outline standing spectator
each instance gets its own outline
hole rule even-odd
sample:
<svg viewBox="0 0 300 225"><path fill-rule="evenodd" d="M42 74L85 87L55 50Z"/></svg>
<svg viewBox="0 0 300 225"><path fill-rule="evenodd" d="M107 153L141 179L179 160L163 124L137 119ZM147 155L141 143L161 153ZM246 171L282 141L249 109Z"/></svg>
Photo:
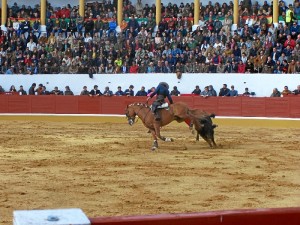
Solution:
<svg viewBox="0 0 300 225"><path fill-rule="evenodd" d="M35 36L39 39L40 35L41 35L40 28L40 23L38 18L36 18L33 24L32 31Z"/></svg>
<svg viewBox="0 0 300 225"><path fill-rule="evenodd" d="M200 95L201 94L201 90L199 86L200 85L196 85L195 89L193 90L192 94L196 95Z"/></svg>
<svg viewBox="0 0 300 225"><path fill-rule="evenodd" d="M60 27L59 31L60 33L64 33L64 38L67 38L68 27L68 23L65 18L62 18L60 22Z"/></svg>
<svg viewBox="0 0 300 225"><path fill-rule="evenodd" d="M227 88L227 84L223 84L223 87L220 89L219 96L224 96L222 97L227 96L228 96L229 91L231 91Z"/></svg>
<svg viewBox="0 0 300 225"><path fill-rule="evenodd" d="M85 33L85 37L88 32L92 38L93 34L94 26L94 21L93 21L91 16L90 16L87 21L84 22Z"/></svg>
<svg viewBox="0 0 300 225"><path fill-rule="evenodd" d="M143 85L140 90L137 92L135 96L147 96L147 91L146 93L145 88Z"/></svg>
<svg viewBox="0 0 300 225"><path fill-rule="evenodd" d="M89 95L89 91L87 90L87 86L83 86L83 90L81 91L80 95Z"/></svg>
<svg viewBox="0 0 300 225"><path fill-rule="evenodd" d="M279 92L277 88L274 88L271 95L269 96L272 97L281 97L281 93Z"/></svg>
<svg viewBox="0 0 300 225"><path fill-rule="evenodd" d="M83 28L84 24L84 22L83 17L81 17L78 13L77 19L76 17L77 31L78 33L82 33Z"/></svg>
<svg viewBox="0 0 300 225"><path fill-rule="evenodd" d="M115 93L116 96L124 96L125 94L122 90L121 86L118 86L118 89Z"/></svg>
<svg viewBox="0 0 300 225"><path fill-rule="evenodd" d="M35 93L36 83L33 83L29 89L28 94L31 95L35 95Z"/></svg>
<svg viewBox="0 0 300 225"><path fill-rule="evenodd" d="M234 89L234 85L232 85L231 88L226 96L235 97L239 96L238 95L238 91Z"/></svg>
<svg viewBox="0 0 300 225"><path fill-rule="evenodd" d="M102 94L100 90L98 90L98 86L96 85L94 85L94 89L91 90L89 94L91 96L101 96Z"/></svg>
<svg viewBox="0 0 300 225"><path fill-rule="evenodd" d="M109 23L109 29L107 35L108 33L108 37L110 37L111 33L113 33L113 36L116 36L116 31L117 25L115 17L113 17L111 21Z"/></svg>
<svg viewBox="0 0 300 225"><path fill-rule="evenodd" d="M128 96L134 96L134 89L133 91L134 87L133 85L130 85L128 89L125 90L125 95Z"/></svg>
<svg viewBox="0 0 300 225"><path fill-rule="evenodd" d="M292 4L289 4L289 7L287 11L286 10L285 22L289 29L291 26L292 23L293 25L293 21L296 19L294 15L293 6Z"/></svg>
<svg viewBox="0 0 300 225"><path fill-rule="evenodd" d="M21 85L19 90L18 91L19 95L27 95L27 92L24 90L22 85Z"/></svg>
<svg viewBox="0 0 300 225"><path fill-rule="evenodd" d="M170 95L179 96L180 96L180 92L178 91L177 86L174 86L172 91L171 91Z"/></svg>
<svg viewBox="0 0 300 225"><path fill-rule="evenodd" d="M54 25L53 21L49 18L48 18L46 23L46 27L47 37L51 36L50 35L53 31Z"/></svg>
<svg viewBox="0 0 300 225"><path fill-rule="evenodd" d="M27 36L30 31L31 27L30 23L27 16L26 18L25 16L25 21L22 22L20 27L21 31L21 34L23 34L27 33Z"/></svg>
<svg viewBox="0 0 300 225"><path fill-rule="evenodd" d="M69 86L66 86L65 89L64 95L74 95L72 91L71 91Z"/></svg>

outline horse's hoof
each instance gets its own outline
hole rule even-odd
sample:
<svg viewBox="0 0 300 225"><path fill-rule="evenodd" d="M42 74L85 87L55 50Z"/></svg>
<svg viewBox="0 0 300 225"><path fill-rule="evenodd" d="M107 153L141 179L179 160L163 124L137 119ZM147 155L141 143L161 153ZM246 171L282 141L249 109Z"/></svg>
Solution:
<svg viewBox="0 0 300 225"><path fill-rule="evenodd" d="M165 141L168 142L172 142L175 141L171 138L165 138Z"/></svg>
<svg viewBox="0 0 300 225"><path fill-rule="evenodd" d="M154 146L150 149L153 151L154 151L158 148Z"/></svg>

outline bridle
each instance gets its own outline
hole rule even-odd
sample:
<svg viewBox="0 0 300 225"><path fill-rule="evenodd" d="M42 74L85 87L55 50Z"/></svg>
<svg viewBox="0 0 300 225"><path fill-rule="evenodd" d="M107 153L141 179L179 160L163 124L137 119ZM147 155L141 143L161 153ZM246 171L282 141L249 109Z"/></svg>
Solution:
<svg viewBox="0 0 300 225"><path fill-rule="evenodd" d="M127 111L125 115L126 115L129 125L133 125L136 122L138 122L139 116L135 122L135 119L136 117L143 108L147 108L151 109L150 108L149 106L142 103L134 103L127 106L127 110L129 106L141 106L137 112L134 112L134 116L129 116L128 111ZM143 119L145 120L145 119L148 114L148 112Z"/></svg>

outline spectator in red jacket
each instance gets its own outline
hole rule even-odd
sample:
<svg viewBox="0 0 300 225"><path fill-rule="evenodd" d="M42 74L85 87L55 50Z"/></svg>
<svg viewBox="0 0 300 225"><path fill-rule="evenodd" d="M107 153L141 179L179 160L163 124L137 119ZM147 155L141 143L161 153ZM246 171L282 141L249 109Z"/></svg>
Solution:
<svg viewBox="0 0 300 225"><path fill-rule="evenodd" d="M135 61L132 62L132 66L130 66L130 68L129 72L132 73L138 73L138 68L139 68Z"/></svg>
<svg viewBox="0 0 300 225"><path fill-rule="evenodd" d="M288 45L292 48L290 49L295 49L293 48L297 45L296 44L295 40L291 39L291 35L289 35L288 34L287 39L284 43L284 45L285 49Z"/></svg>
<svg viewBox="0 0 300 225"><path fill-rule="evenodd" d="M238 66L238 71L236 72L241 73L245 73L245 71L246 65L241 61L243 60L240 60Z"/></svg>

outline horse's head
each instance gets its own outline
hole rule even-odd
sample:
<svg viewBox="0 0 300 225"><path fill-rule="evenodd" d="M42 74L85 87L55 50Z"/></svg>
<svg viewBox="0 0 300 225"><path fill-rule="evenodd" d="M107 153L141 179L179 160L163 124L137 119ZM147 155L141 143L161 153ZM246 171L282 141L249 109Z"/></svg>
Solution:
<svg viewBox="0 0 300 225"><path fill-rule="evenodd" d="M126 109L125 110L125 114L129 124L131 127L134 124L136 116L137 115L132 104L131 105L127 105Z"/></svg>

